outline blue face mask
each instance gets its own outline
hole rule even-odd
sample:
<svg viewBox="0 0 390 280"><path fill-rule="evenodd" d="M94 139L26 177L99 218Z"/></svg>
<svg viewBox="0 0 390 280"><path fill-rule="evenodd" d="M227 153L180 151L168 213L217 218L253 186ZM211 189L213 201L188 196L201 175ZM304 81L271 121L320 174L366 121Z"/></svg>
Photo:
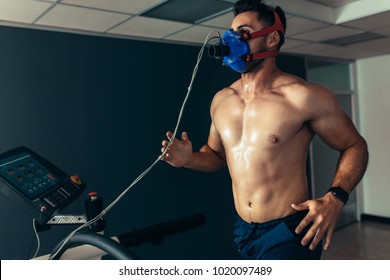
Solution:
<svg viewBox="0 0 390 280"><path fill-rule="evenodd" d="M241 73L245 71L247 62L242 58L250 53L250 49L247 41L241 39L241 35L236 32L232 30L227 30L224 34L222 41L222 45L223 44L229 48L229 51L227 55L223 57L223 64L230 67L237 72Z"/></svg>
<svg viewBox="0 0 390 280"><path fill-rule="evenodd" d="M274 12L275 19L275 23L271 26L261 30L251 33L247 33L242 35L230 29L226 31L221 39L220 43L216 45L210 46L209 51L209 56L217 58L223 58L223 63L239 73L243 73L247 67L247 62L248 62L254 59L261 59L267 57L276 57L279 51L267 51L259 52L251 54L249 45L247 41L250 39L252 39L264 36L272 32L277 30L284 33L284 28L276 12Z"/></svg>

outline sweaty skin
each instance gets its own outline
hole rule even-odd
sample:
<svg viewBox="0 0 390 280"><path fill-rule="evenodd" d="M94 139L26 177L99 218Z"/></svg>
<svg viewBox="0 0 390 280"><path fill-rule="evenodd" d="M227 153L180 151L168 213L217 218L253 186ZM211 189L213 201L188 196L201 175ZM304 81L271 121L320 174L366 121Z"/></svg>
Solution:
<svg viewBox="0 0 390 280"><path fill-rule="evenodd" d="M199 152L193 152L187 133L183 132L181 140L175 138L167 150L168 140L162 142L162 152L166 152L163 160L176 167L184 167L204 171L215 171L227 165L231 176L235 208L242 219L248 222L263 222L287 216L297 211L310 210L296 230L298 234L312 221L313 225L302 240L302 245L310 244L312 251L326 234L325 251L330 245L331 239L338 217L343 206L342 202L329 193L320 198L308 201L308 187L306 177L306 158L310 142L315 134L333 149L340 151L340 157L332 185L342 187L350 194L364 174L368 156L366 143L340 106L334 94L324 87L308 83L298 77L281 72L275 65L275 58L266 58L260 70L242 74L241 78L230 86L218 92L213 99L210 110L212 120L207 144L202 147ZM246 12L236 16L231 27L238 32L252 32L263 28L262 23L258 21L256 12ZM263 41L267 49L274 49L279 40L278 32L273 32L266 37L250 40L251 49L255 49ZM171 138L172 134L168 132L166 137Z"/></svg>
<svg viewBox="0 0 390 280"><path fill-rule="evenodd" d="M308 112L305 112L304 104L295 101L297 89L302 87L301 82L279 73L280 77L278 77L271 89L265 89L259 90L239 81L234 84L229 88L223 90L216 95L212 104L211 111L213 123L210 132L209 147L217 152L222 143L224 148L227 165L231 174L235 207L241 218L248 222L263 222L289 215L296 211L291 208L291 203L302 202L308 198L305 167L308 146L313 135L306 122L309 118Z"/></svg>

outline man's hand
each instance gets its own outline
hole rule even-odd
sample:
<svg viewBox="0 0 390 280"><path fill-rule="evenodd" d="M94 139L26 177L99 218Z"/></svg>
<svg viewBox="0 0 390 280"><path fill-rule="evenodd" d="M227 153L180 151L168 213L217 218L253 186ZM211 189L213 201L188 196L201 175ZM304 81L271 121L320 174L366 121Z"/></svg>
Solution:
<svg viewBox="0 0 390 280"><path fill-rule="evenodd" d="M188 137L187 133L183 132L181 136L182 140L174 139L170 146L168 147L169 142L172 137L172 133L170 131L166 133L166 135L169 141L165 140L162 141L162 146L161 151L162 153L166 152L162 160L166 162L175 167L182 167L186 166L193 152L192 144Z"/></svg>
<svg viewBox="0 0 390 280"><path fill-rule="evenodd" d="M324 250L326 250L330 247L331 239L343 206L343 203L330 193L327 193L324 197L317 199L311 200L298 204L292 204L291 207L298 211L309 210L309 212L297 227L295 231L298 234L302 232L304 228L312 222L313 223L308 231L301 241L302 246L306 246L312 239L309 249L313 251L326 234L326 238L324 246Z"/></svg>

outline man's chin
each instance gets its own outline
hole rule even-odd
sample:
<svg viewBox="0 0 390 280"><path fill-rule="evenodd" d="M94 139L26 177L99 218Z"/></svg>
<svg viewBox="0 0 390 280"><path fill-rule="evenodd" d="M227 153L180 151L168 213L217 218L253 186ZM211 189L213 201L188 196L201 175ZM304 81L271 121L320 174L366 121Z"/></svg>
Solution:
<svg viewBox="0 0 390 280"><path fill-rule="evenodd" d="M258 60L249 62L248 64L247 62L247 66L244 72L242 73L245 74L252 73L256 73L260 71L263 67L263 65L264 59L260 59Z"/></svg>

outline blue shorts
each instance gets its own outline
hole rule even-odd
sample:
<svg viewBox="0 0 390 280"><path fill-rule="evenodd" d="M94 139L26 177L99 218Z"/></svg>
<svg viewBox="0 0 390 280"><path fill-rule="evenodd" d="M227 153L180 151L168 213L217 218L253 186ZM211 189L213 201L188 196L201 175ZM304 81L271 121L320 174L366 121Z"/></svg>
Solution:
<svg viewBox="0 0 390 280"><path fill-rule="evenodd" d="M320 260L322 252L322 241L318 244L314 251L310 251L309 246L302 246L300 242L303 237L312 224L308 225L304 231L298 235L294 233L295 229L308 212L306 211L301 211L285 217L262 223L248 223L239 217L235 223L234 240L239 250L240 255L244 259L269 260Z"/></svg>

